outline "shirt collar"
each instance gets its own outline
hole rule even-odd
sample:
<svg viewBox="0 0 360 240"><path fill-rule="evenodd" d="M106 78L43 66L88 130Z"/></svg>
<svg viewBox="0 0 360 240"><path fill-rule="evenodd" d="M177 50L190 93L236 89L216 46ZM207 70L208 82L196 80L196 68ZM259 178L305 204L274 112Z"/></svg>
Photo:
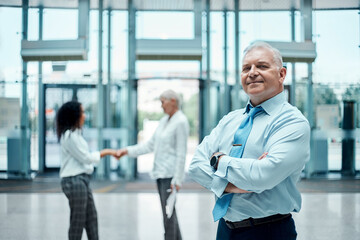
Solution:
<svg viewBox="0 0 360 240"><path fill-rule="evenodd" d="M176 111L170 119L169 118L171 116L168 115L168 121L170 121L175 118L176 120L177 116L181 110L180 109Z"/></svg>
<svg viewBox="0 0 360 240"><path fill-rule="evenodd" d="M285 94L283 90L282 92L267 100L259 105L257 106L261 106L268 115L272 115L280 105L286 101ZM250 107L253 107L249 99L245 109L244 110L244 114L250 111Z"/></svg>

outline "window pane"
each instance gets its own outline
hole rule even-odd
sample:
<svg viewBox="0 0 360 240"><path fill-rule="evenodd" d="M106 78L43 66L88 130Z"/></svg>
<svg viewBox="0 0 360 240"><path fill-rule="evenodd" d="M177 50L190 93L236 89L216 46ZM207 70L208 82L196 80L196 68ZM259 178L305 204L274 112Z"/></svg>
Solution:
<svg viewBox="0 0 360 240"><path fill-rule="evenodd" d="M74 39L78 38L78 10L49 9L45 9L44 12L44 26L43 24L44 29L43 34L44 32L43 39L46 40L51 40Z"/></svg>
<svg viewBox="0 0 360 240"><path fill-rule="evenodd" d="M138 12L137 15L136 30L136 34L137 38L142 39L190 39L194 38L194 16L193 12Z"/></svg>
<svg viewBox="0 0 360 240"><path fill-rule="evenodd" d="M316 11L314 14L313 29L314 27L314 40L316 43L317 57L314 66L314 82L343 83L341 84L358 83L360 80L360 74L359 39L359 21L358 10L345 10L341 11Z"/></svg>

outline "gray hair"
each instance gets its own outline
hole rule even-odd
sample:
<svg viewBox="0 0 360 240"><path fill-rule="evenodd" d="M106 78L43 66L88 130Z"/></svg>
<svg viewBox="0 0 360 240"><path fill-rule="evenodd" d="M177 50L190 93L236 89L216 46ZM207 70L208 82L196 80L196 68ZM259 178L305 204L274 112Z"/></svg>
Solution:
<svg viewBox="0 0 360 240"><path fill-rule="evenodd" d="M281 54L279 50L273 47L269 44L265 42L261 41L256 41L252 43L244 50L244 55L243 60L247 54L254 49L259 48L268 49L273 52L273 59L275 63L278 67L280 70L283 66L283 63Z"/></svg>
<svg viewBox="0 0 360 240"><path fill-rule="evenodd" d="M160 100L162 98L169 100L171 99L175 99L178 107L180 108L181 103L181 99L179 95L179 94L174 91L169 89L169 90L164 91L160 96Z"/></svg>

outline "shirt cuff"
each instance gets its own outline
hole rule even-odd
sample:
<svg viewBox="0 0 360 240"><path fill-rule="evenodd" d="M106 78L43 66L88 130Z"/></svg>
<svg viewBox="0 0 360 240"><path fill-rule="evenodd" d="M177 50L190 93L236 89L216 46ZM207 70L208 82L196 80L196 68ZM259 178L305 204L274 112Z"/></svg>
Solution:
<svg viewBox="0 0 360 240"><path fill-rule="evenodd" d="M125 148L128 152L128 157L136 157L136 152L135 154L134 147L133 146L129 146Z"/></svg>
<svg viewBox="0 0 360 240"><path fill-rule="evenodd" d="M96 151L91 153L92 159L94 164L98 164L99 163L101 158L100 151Z"/></svg>
<svg viewBox="0 0 360 240"><path fill-rule="evenodd" d="M214 192L215 195L220 198L223 194L225 190L225 189L229 182L225 179L219 177L215 175L214 174L211 186L211 191Z"/></svg>
<svg viewBox="0 0 360 240"><path fill-rule="evenodd" d="M215 175L221 178L222 178L226 177L229 163L230 163L231 159L231 157L227 156L223 156L219 161L217 171L216 170Z"/></svg>

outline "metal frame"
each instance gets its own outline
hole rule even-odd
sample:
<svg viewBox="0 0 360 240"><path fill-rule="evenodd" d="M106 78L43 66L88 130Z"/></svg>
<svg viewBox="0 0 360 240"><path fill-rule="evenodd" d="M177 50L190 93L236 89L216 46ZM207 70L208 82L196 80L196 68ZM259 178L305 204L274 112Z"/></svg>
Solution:
<svg viewBox="0 0 360 240"><path fill-rule="evenodd" d="M22 96L21 119L20 127L21 131L21 141L20 139L21 145L20 149L21 163L21 168L20 173L25 179L30 178L30 149L27 143L30 137L29 120L28 114L27 97L27 62L23 61L22 66ZM28 0L24 0L22 8L22 40L27 40L28 34L28 4L29 4Z"/></svg>
<svg viewBox="0 0 360 240"><path fill-rule="evenodd" d="M194 0L194 10L193 8L194 16L194 38L192 39L136 39L136 59L139 60L196 60L201 61L202 57L201 26L201 12L202 14L201 4L200 0Z"/></svg>
<svg viewBox="0 0 360 240"><path fill-rule="evenodd" d="M234 0L235 10L235 79L234 98L238 100L239 100L239 93L242 88L241 86L240 75L240 28L239 7L240 9L239 2L241 0ZM240 108L240 102L238 101L234 101L236 102L232 102L232 109L236 109Z"/></svg>
<svg viewBox="0 0 360 240"><path fill-rule="evenodd" d="M240 11L288 11L294 6L296 10L300 10L301 0L250 0L239 0L241 7ZM174 1L144 0L134 0L133 4L135 8L141 11L192 11L194 4L192 0ZM313 9L318 10L329 10L358 9L359 5L358 0L330 1L326 0L313 0ZM31 0L29 6L37 8L41 5L46 8L65 8L63 9L77 8L77 1L51 0ZM221 11L225 8L230 11L234 11L234 4L232 0L218 0L210 2L210 11ZM128 7L128 0L120 0L116 1L112 0L104 0L104 8L110 8L114 10L126 10ZM22 7L22 0L0 0L0 6L13 7ZM90 0L91 9L98 9L98 0ZM201 0L201 4L205 4L205 0Z"/></svg>
<svg viewBox="0 0 360 240"><path fill-rule="evenodd" d="M123 118L125 121L123 126L129 130L128 141L128 145L132 145L137 143L137 92L136 69L136 43L137 45L136 36L136 11L133 0L128 0L128 69L127 92L127 99L126 114ZM125 177L129 180L135 179L137 175L137 161L134 159L128 159L127 166L128 164L128 170Z"/></svg>
<svg viewBox="0 0 360 240"><path fill-rule="evenodd" d="M87 60L87 56L89 47L89 20L90 0L78 0L79 4L78 39L74 40L48 40L28 41L27 38L22 40L21 45L21 56L24 61L55 61L78 60ZM28 8L28 0L26 5Z"/></svg>

